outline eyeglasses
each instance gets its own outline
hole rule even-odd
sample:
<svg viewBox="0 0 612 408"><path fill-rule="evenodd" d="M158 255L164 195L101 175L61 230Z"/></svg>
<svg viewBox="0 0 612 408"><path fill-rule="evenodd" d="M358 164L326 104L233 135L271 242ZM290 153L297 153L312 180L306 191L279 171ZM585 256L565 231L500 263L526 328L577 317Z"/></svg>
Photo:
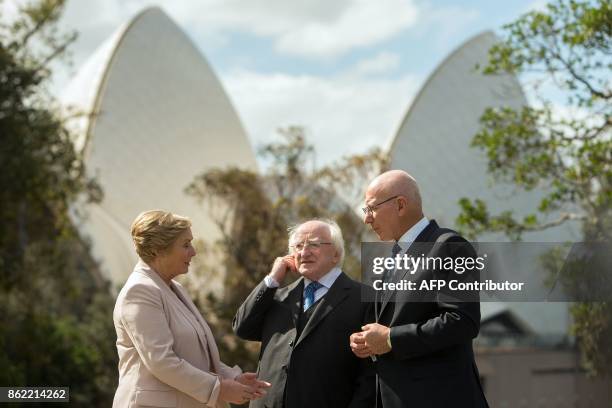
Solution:
<svg viewBox="0 0 612 408"><path fill-rule="evenodd" d="M332 245L332 243L330 242L308 241L304 241L306 242L295 243L297 244L290 245L290 248L296 252L301 251L306 248L309 248L313 250L317 250L321 248L322 245Z"/></svg>
<svg viewBox="0 0 612 408"><path fill-rule="evenodd" d="M367 206L363 207L362 206L362 211L363 211L365 215L371 214L376 211L377 207L378 207L398 197L399 197L399 195L395 195L383 201L372 206L365 205Z"/></svg>

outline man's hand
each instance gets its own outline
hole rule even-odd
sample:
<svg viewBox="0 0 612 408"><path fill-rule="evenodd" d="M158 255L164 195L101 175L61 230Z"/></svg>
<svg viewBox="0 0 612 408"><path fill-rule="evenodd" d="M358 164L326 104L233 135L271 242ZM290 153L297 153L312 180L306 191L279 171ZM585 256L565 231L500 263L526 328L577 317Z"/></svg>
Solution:
<svg viewBox="0 0 612 408"><path fill-rule="evenodd" d="M372 323L366 325L362 327L364 342L367 347L372 353L377 355L384 354L392 350L387 341L390 333L390 328L376 323Z"/></svg>
<svg viewBox="0 0 612 408"><path fill-rule="evenodd" d="M357 332L350 335L350 346L353 352L357 357L362 358L370 357L374 354L366 344L365 341L364 332Z"/></svg>
<svg viewBox="0 0 612 408"><path fill-rule="evenodd" d="M286 275L289 270L296 272L297 270L295 260L293 255L286 255L283 257L277 257L275 260L270 273L270 276L280 284L284 281Z"/></svg>

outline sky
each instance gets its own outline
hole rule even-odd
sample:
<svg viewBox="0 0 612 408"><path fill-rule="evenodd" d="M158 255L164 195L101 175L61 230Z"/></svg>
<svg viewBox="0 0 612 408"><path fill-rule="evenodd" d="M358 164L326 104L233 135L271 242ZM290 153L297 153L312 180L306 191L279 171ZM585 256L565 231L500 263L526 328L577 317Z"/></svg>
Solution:
<svg viewBox="0 0 612 408"><path fill-rule="evenodd" d="M333 0L178 0L153 2L146 0L69 0L59 27L65 30L76 30L80 36L72 48L73 68L58 68L51 91L59 96L77 70L106 38L145 7L158 5L185 31L213 68L240 117L253 147L279 139L276 129L292 125L302 126L317 152L317 164L325 164L344 155L363 152L374 146L386 147L393 137L413 98L435 67L451 52L471 37L485 30L499 31L502 25L535 8L542 9L543 0L512 0L504 3L481 0Z"/></svg>

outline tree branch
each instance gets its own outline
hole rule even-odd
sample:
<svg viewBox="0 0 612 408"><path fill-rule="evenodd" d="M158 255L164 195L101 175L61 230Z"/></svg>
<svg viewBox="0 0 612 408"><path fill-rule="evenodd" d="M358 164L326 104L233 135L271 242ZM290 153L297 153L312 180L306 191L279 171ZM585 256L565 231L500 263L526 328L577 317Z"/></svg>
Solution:
<svg viewBox="0 0 612 408"><path fill-rule="evenodd" d="M32 72L37 73L49 64L52 60L56 58L60 55L64 53L69 45L76 40L78 34L73 33L63 44L55 48L53 52L41 61L38 65Z"/></svg>
<svg viewBox="0 0 612 408"><path fill-rule="evenodd" d="M600 98L605 99L609 99L611 95L610 94L606 94L601 91L597 90L584 78L575 71L572 65L563 58L558 51L556 52L553 51L553 56L559 60L576 80L581 83L594 95Z"/></svg>
<svg viewBox="0 0 612 408"><path fill-rule="evenodd" d="M529 227L522 226L522 231L539 231L558 226L570 220L582 220L587 219L586 214L566 213L562 213L557 219L550 222L536 225Z"/></svg>

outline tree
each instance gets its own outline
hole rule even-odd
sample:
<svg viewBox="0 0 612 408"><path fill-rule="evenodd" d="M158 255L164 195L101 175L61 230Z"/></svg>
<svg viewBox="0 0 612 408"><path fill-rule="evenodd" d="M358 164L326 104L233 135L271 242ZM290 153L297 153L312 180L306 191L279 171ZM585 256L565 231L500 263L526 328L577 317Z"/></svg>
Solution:
<svg viewBox="0 0 612 408"><path fill-rule="evenodd" d="M210 261L200 264L193 279L186 282L197 304L213 327L223 357L227 361L239 363L243 368L254 369L257 361L258 344L237 340L231 329L231 322L240 304L269 271L275 258L287 253L287 227L310 218L318 217L335 219L342 229L346 245L346 258L342 269L354 277L360 277L360 262L358 256L366 228L355 212L353 203L348 203L337 192L351 190L345 186L359 186L364 189L368 179L387 167L388 159L379 149L373 149L365 154L348 157L321 169L311 168L315 152L312 146L307 143L301 128L292 127L279 130L283 141L262 146L259 153L272 164L264 175L235 168L210 170L196 177L187 189L188 193L211 209L211 216L221 233L221 239L214 243L206 243L198 249L203 255L198 258ZM216 296L198 284L198 277L216 275L223 279L223 294Z"/></svg>
<svg viewBox="0 0 612 408"><path fill-rule="evenodd" d="M97 266L89 254L88 244L79 235L69 214L72 206L81 194L94 201L102 196L94 180L87 177L83 163L75 151L57 102L51 97L47 87L52 74L50 64L63 58L68 47L76 37L75 33L60 34L56 25L65 4L60 0L43 0L23 5L16 19L7 23L0 14L0 161L2 168L0 175L0 305L2 312L0 319L0 383L13 386L71 386L70 401L93 406L109 406L116 383L116 358L113 345L115 339L111 316L114 303L107 284L96 280Z"/></svg>
<svg viewBox="0 0 612 408"><path fill-rule="evenodd" d="M503 40L489 50L489 61L483 72L487 74L509 73L522 75L523 79L529 80L536 103L518 110L488 108L481 118L481 130L473 137L472 145L486 153L489 173L497 180L508 181L525 190L540 190L544 196L532 213L519 218L511 210L493 216L482 200L460 199L462 211L456 222L472 237L485 232L502 232L519 241L526 232L547 229L573 220L581 225L583 240L590 242L610 242L612 234L612 114L610 73L612 69L612 3L608 0L586 1L560 0L547 5L545 11L533 11L504 26ZM586 367L593 373L610 373L612 365L612 304L604 302L577 304L571 308L575 322L574 330L582 350Z"/></svg>

